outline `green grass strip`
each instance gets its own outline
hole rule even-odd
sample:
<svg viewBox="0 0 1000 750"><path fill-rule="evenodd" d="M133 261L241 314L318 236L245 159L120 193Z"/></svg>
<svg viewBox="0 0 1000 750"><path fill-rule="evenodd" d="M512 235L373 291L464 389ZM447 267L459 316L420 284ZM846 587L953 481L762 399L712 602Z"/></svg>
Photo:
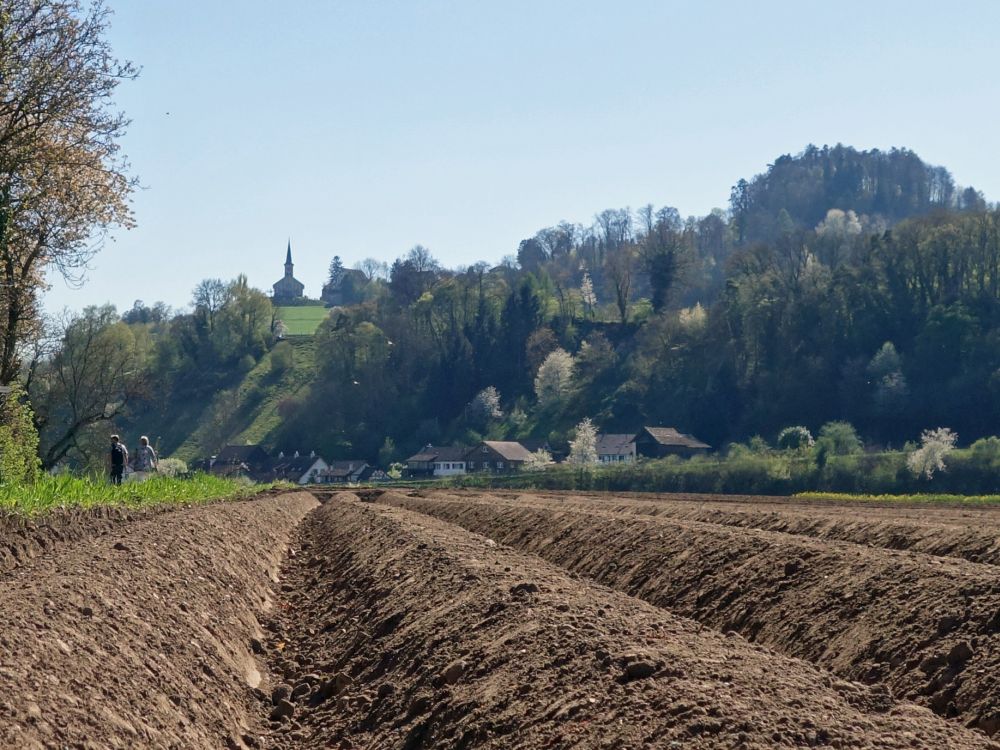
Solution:
<svg viewBox="0 0 1000 750"><path fill-rule="evenodd" d="M287 329L286 333L290 336L312 336L323 321L329 315L330 310L324 306L282 306L277 308L276 315L285 325Z"/></svg>
<svg viewBox="0 0 1000 750"><path fill-rule="evenodd" d="M165 504L190 504L222 499L236 499L248 497L267 489L273 485L254 485L204 474L185 479L156 476L144 482L128 483L118 486L112 485L103 478L99 480L69 476L46 476L30 486L0 485L0 512L14 513L32 516L63 508L91 508L99 506L116 506L139 508Z"/></svg>

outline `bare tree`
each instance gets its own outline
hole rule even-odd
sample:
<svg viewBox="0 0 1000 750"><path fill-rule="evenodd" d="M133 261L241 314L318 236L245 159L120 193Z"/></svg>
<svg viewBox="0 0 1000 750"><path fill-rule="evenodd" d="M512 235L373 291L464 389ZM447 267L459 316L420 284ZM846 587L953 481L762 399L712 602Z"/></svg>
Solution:
<svg viewBox="0 0 1000 750"><path fill-rule="evenodd" d="M194 290L192 300L196 314L204 320L208 330L213 331L215 327L215 321L218 314L226 305L230 297L230 285L219 279L205 279L198 284Z"/></svg>
<svg viewBox="0 0 1000 750"><path fill-rule="evenodd" d="M439 263L432 255L429 249L417 243L407 254L405 261L411 264L414 270L419 273L439 271L441 267Z"/></svg>
<svg viewBox="0 0 1000 750"><path fill-rule="evenodd" d="M90 426L110 421L121 415L128 404L143 388L143 354L131 329L120 321L114 307L109 305L102 307L89 307L81 314L72 316L62 324L62 334L58 349L50 359L41 363L32 379L32 401L36 409L36 422L42 438L42 459L44 467L51 468L77 447L77 442Z"/></svg>
<svg viewBox="0 0 1000 750"><path fill-rule="evenodd" d="M373 258L366 258L355 264L354 269L363 273L367 281L371 282L377 279L388 279L388 263Z"/></svg>
<svg viewBox="0 0 1000 750"><path fill-rule="evenodd" d="M635 264L635 247L630 244L625 244L609 254L606 258L606 277L613 289L621 323L627 322L628 312L631 290L633 269Z"/></svg>
<svg viewBox="0 0 1000 750"><path fill-rule="evenodd" d="M0 383L9 383L18 375L22 345L30 339L37 325L37 293L44 285L44 272L53 267L69 279L78 281L87 261L98 251L103 234L112 226L133 224L127 199L136 182L127 176L128 164L119 151L118 141L129 121L111 108L112 95L121 81L136 76L136 68L114 58L104 37L110 13L99 0L85 8L81 0L0 0Z"/></svg>

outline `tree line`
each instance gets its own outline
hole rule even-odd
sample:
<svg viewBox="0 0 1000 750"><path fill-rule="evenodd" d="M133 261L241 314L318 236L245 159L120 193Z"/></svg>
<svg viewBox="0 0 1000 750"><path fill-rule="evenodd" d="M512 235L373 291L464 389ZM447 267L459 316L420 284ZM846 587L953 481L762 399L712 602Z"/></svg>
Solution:
<svg viewBox="0 0 1000 750"><path fill-rule="evenodd" d="M813 195L777 210L763 197L745 206L738 190L728 210L685 219L672 207L600 211L589 226L563 223L537 231L500 264L447 269L419 244L389 265L368 259L352 277L354 303L334 308L317 333L310 386L282 399L281 422L267 438L276 449L317 449L325 455L396 461L427 442L473 443L482 438L535 440L567 451L575 424L588 417L603 431L629 432L644 424L673 425L718 447L759 434L772 441L789 424L816 430L828 422L849 421L869 443L898 446L932 427L948 426L970 442L995 430L1000 393L1000 214L973 191L957 189L942 168L915 167L911 152L861 152L841 146L786 157L746 184L751 195ZM265 357L281 359L280 369L297 366L276 343L276 316L267 298L240 278L198 284L187 312L140 304L120 315L94 308L75 317L53 355L40 358L30 378L47 462L67 455L55 436L73 421L62 412L73 400L58 392L73 351L97 352L75 340L93 327L115 344L109 350L135 352L132 364L123 367L116 398L104 398L102 419L160 425L171 434L170 419L235 384ZM867 174L899 162L895 204L883 215ZM845 179L836 168L814 169L817 158L854 166ZM740 225L754 215L752 240ZM776 220L765 229L760 217L769 210ZM811 200L841 205L820 211ZM803 170L820 184L802 183Z"/></svg>

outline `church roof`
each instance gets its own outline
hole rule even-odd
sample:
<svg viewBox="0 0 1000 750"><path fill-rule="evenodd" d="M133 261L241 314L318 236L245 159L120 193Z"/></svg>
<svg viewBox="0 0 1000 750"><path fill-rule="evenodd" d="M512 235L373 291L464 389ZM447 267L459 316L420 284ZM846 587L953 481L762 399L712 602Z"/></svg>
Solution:
<svg viewBox="0 0 1000 750"><path fill-rule="evenodd" d="M289 238L287 250L286 259L285 263L287 264L291 264L292 262L291 250L290 245L290 240Z"/></svg>

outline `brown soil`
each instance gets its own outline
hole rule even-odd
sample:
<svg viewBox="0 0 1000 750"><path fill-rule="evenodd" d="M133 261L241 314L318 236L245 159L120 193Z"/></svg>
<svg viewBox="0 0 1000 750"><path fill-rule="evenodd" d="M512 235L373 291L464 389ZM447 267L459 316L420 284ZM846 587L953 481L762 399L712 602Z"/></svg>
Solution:
<svg viewBox="0 0 1000 750"><path fill-rule="evenodd" d="M803 535L834 541L845 541L883 548L915 551L938 556L960 557L969 561L1000 565L1000 506L967 507L895 506L844 503L833 507L789 499L782 502L746 501L742 498L721 499L708 496L659 496L654 499L619 498L606 495L541 495L548 498L561 500L567 507L599 508L619 512L660 516Z"/></svg>
<svg viewBox="0 0 1000 750"><path fill-rule="evenodd" d="M520 492L516 500L497 497L409 496L391 492L381 495L381 501L434 515L541 557L632 595L723 631L733 630L788 655L804 658L848 678L890 687L895 694L927 706L942 715L992 734L1000 730L1000 580L994 566L912 552L902 552L769 531L715 524L667 516L604 510L610 501L563 500Z"/></svg>
<svg viewBox="0 0 1000 750"><path fill-rule="evenodd" d="M37 516L27 516L18 513L0 512L0 576L38 556L60 548L64 545L81 540L94 538L111 533L132 522L191 506L166 503L137 509L118 506L100 506L86 509L75 507L54 509ZM270 497L285 491L270 489L257 494L257 498Z"/></svg>
<svg viewBox="0 0 1000 750"><path fill-rule="evenodd" d="M116 526L111 534L65 544L57 553L42 555L0 578L0 748L53 748L222 747L258 722L261 708L250 687L261 678L251 652L251 639L260 634L256 614L269 606L271 581L293 527L317 502L306 492L276 498L179 510Z"/></svg>
<svg viewBox="0 0 1000 750"><path fill-rule="evenodd" d="M55 510L37 518L11 513L0 514L0 576L34 558L67 543L110 533L125 524L150 515L151 511L144 511L105 506L92 509L81 509Z"/></svg>
<svg viewBox="0 0 1000 750"><path fill-rule="evenodd" d="M265 745L281 748L322 747L357 748L731 748L824 747L935 748L998 747L980 735L947 723L911 703L894 704L886 691L840 680L801 661L771 653L733 634L723 635L628 596L573 577L557 567L425 515L348 500L344 494L310 515L299 531L283 573L283 594L270 626L269 662L287 682L275 692L275 720Z"/></svg>
<svg viewBox="0 0 1000 750"><path fill-rule="evenodd" d="M379 748L780 748L1000 748L1000 744L890 693L909 684L898 674L919 673L935 690L914 699L933 705L943 685L962 722L982 721L998 693L983 672L995 672L993 631L978 632L983 604L995 593L981 578L991 566L644 513L641 509L541 496L462 498L381 495L386 504L361 503L352 493L324 493L322 507L306 492L143 515L93 514L51 519L0 538L25 550L0 579L0 748ZM817 661L851 675L853 650L843 632L846 611L854 611L860 650L874 664L897 651L910 660L943 653L945 665L926 659L908 672L893 664L868 687L743 639L733 627L794 654L794 628L812 649L824 636L833 644ZM551 557L559 566L428 515L390 506L389 501L455 519ZM927 610L960 604L946 631L915 647L913 633L926 633ZM670 591L671 607L719 626L715 631L669 610L578 577L582 572L661 604L656 591ZM885 629L877 643L865 633L877 627ZM862 592L868 584L880 586L878 597Z"/></svg>

